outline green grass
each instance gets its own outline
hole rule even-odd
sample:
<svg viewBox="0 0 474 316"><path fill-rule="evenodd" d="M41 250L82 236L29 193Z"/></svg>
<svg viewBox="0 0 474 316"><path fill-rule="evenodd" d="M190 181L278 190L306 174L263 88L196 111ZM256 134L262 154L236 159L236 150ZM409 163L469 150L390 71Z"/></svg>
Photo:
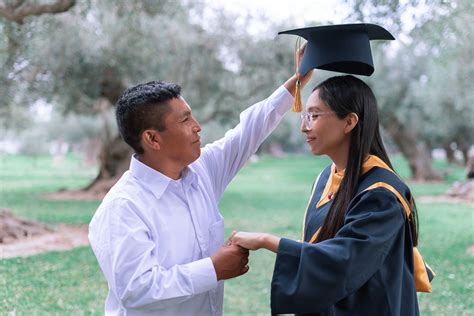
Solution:
<svg viewBox="0 0 474 316"><path fill-rule="evenodd" d="M92 251L89 247L80 247L70 251L60 252L55 251L26 258L16 258L0 261L0 311L7 312L14 312L18 315L35 315L54 314L65 315L102 314L103 301L107 292L107 285L103 280L102 275Z"/></svg>
<svg viewBox="0 0 474 316"><path fill-rule="evenodd" d="M100 201L55 201L42 198L41 193L54 192L62 189L81 188L88 184L95 175L97 171L95 167L82 166L80 160L74 156L70 156L61 163L55 163L51 157L37 157L0 155L0 207L9 209L19 216L50 223L71 223L75 224L88 223L92 217Z"/></svg>
<svg viewBox="0 0 474 316"><path fill-rule="evenodd" d="M107 291L107 285L89 247L82 247L69 251L47 253L26 258L0 259L0 314L35 315L53 314L58 315L101 315ZM226 236L233 230L264 231L295 239L300 237L302 218L311 186L318 172L328 163L327 159L308 156L292 156L282 159L265 158L244 168L229 186L220 204L220 208L226 220ZM474 305L472 297L474 284L473 270L474 258L465 251L470 244L474 244L473 231L473 208L464 204L432 203L418 202L421 233L420 249L425 259L437 273L431 294L419 294L421 315L468 315L474 313ZM40 192L85 186L94 176L96 169L80 167L80 160L70 156L61 166L54 166L50 158L44 157L35 159L18 156L0 156L0 208L8 208L18 215L51 223L88 223L99 202L69 201L64 202L42 200ZM250 261L251 269L247 275L226 282L224 309L224 315L269 315L269 290L275 255L267 251L252 252ZM416 195L434 195L443 194L453 181L462 176L462 169L438 163L437 168L453 168L444 183L411 184ZM402 177L408 177L408 167L402 159L394 159L395 166Z"/></svg>
<svg viewBox="0 0 474 316"><path fill-rule="evenodd" d="M462 204L432 203L420 203L419 209L420 229L421 235L419 248L425 259L437 274L433 284L433 293L428 294L424 293L419 295L420 310L425 314L440 315L472 315L474 311L474 301L473 297L474 289L474 256L467 253L467 248L474 243L473 229L474 225L473 215L474 208Z"/></svg>

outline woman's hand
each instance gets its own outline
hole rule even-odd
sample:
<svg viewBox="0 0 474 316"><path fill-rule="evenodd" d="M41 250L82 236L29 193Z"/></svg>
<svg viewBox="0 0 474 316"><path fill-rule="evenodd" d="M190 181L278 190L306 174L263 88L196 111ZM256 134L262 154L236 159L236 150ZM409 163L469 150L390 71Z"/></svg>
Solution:
<svg viewBox="0 0 474 316"><path fill-rule="evenodd" d="M276 253L277 251L280 240L280 238L266 233L250 232L238 232L233 235L231 240L232 244L235 244L247 249L252 250L257 250L261 248L265 248Z"/></svg>

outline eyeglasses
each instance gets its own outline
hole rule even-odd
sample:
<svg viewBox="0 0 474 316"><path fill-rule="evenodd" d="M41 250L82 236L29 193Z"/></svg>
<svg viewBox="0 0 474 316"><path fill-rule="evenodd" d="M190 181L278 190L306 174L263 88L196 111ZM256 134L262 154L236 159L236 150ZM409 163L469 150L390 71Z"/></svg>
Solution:
<svg viewBox="0 0 474 316"><path fill-rule="evenodd" d="M310 128L315 121L321 116L335 114L334 112L304 112L300 114L301 121L305 124L305 127Z"/></svg>

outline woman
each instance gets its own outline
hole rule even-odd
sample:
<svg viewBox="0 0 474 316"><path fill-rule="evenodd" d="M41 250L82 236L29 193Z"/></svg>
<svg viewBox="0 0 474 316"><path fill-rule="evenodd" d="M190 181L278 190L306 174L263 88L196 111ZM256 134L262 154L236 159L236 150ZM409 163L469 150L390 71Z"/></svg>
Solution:
<svg viewBox="0 0 474 316"><path fill-rule="evenodd" d="M362 81L350 75L329 78L314 89L306 104L306 113L302 114L301 129L313 154L329 156L333 163L320 174L314 185L303 223L302 242L281 238L267 234L239 232L233 236L232 242L251 250L265 248L277 253L271 289L271 303L272 313L290 313L332 315L419 315L414 276L414 247L417 243L417 215L409 189L394 172L380 136L376 100L370 88ZM424 271L425 282L427 277Z"/></svg>

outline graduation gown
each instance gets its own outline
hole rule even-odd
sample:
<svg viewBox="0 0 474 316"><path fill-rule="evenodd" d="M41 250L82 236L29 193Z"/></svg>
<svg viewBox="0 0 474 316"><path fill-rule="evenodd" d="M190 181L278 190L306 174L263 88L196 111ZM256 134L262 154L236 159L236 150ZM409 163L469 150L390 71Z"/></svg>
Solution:
<svg viewBox="0 0 474 316"><path fill-rule="evenodd" d="M411 196L409 189L378 157L370 156L364 164L356 195L350 202L343 225L332 239L313 244L318 230L321 226L332 202L331 197L338 187L343 175L336 173L334 165L327 167L320 175L314 186L303 225L303 242L296 241L282 238L278 248L271 288L271 306L272 314L289 313L319 315L419 315L414 279L413 246L412 238L405 209L395 193L383 187L367 190L372 184L381 182L388 183L407 198Z"/></svg>

